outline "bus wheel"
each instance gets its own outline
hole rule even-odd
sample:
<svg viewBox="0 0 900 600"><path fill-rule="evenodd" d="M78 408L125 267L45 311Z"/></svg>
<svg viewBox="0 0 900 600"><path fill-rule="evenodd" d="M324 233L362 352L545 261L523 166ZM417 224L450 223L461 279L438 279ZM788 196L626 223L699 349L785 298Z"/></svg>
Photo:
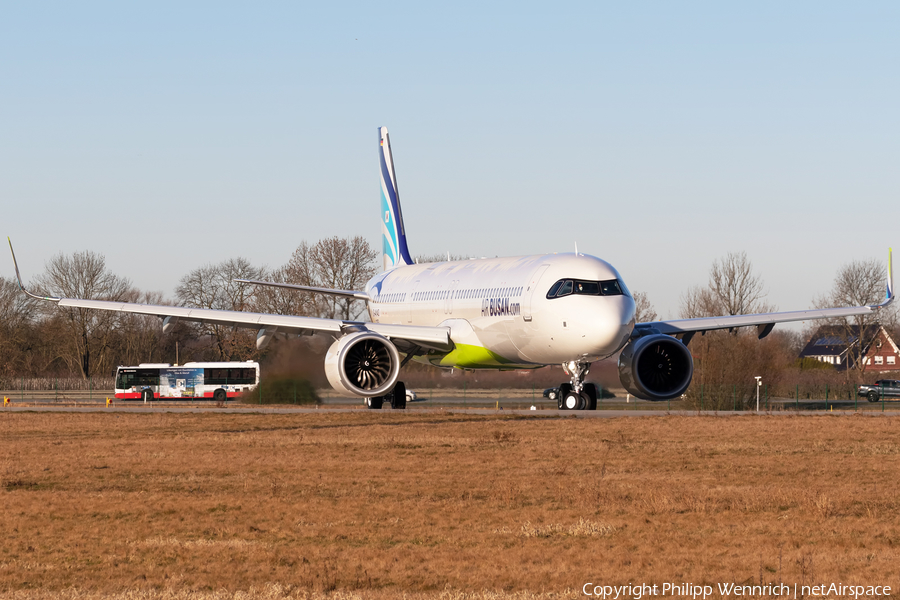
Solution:
<svg viewBox="0 0 900 600"><path fill-rule="evenodd" d="M154 395L152 389L148 388L145 388L142 392L142 400L145 402L150 402L154 400Z"/></svg>
<svg viewBox="0 0 900 600"><path fill-rule="evenodd" d="M227 394L225 390L220 388L214 391L213 396L214 401L218 403L224 403L227 399Z"/></svg>

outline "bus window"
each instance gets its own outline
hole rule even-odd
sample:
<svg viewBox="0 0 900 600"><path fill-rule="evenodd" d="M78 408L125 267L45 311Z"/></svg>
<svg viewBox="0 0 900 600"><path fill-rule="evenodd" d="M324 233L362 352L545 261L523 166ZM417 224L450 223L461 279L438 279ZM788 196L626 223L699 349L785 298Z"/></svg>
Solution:
<svg viewBox="0 0 900 600"><path fill-rule="evenodd" d="M120 370L117 375L116 384L116 389L125 389L133 387L159 386L159 369L149 368L147 369L136 369Z"/></svg>
<svg viewBox="0 0 900 600"><path fill-rule="evenodd" d="M208 385L256 385L256 371L252 368L206 368L204 371L204 383Z"/></svg>

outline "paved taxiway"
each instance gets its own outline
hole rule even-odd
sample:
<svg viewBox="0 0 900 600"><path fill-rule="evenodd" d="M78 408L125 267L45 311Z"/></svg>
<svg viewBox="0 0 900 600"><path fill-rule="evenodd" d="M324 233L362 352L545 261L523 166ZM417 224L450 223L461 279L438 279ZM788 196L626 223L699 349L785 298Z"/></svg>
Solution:
<svg viewBox="0 0 900 600"><path fill-rule="evenodd" d="M591 411L572 411L553 409L507 409L460 407L429 407L421 405L407 408L402 414L457 414L490 416L505 415L529 416L536 418L607 418L661 416L704 416L725 417L818 415L849 416L853 415L870 416L900 416L900 410L868 411L840 410L836 411L808 410L744 411L647 410L625 410L611 409ZM4 412L47 412L156 414L167 413L224 413L247 414L289 414L373 412L363 407L345 407L329 406L311 407L289 406L262 406L234 405L227 407L203 406L131 405L116 404L110 407L100 404L93 405L63 406L48 404L12 405L0 408L0 415ZM394 411L386 407L380 412L387 413Z"/></svg>

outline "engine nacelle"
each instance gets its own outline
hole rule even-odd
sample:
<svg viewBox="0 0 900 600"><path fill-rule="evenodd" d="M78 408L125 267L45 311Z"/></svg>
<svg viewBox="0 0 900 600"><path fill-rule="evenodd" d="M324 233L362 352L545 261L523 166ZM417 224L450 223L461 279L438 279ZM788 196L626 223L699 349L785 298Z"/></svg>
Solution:
<svg viewBox="0 0 900 600"><path fill-rule="evenodd" d="M346 335L335 341L326 353L324 366L326 375L333 388L337 391L355 396L370 397L386 395L392 389L398 377L401 361L396 347L386 338L376 333L367 330Z"/></svg>
<svg viewBox="0 0 900 600"><path fill-rule="evenodd" d="M689 350L682 342L667 335L653 334L632 340L623 349L619 357L618 366L620 381L627 391L640 399L659 401L678 397L686 391L691 381L693 372L693 361Z"/></svg>

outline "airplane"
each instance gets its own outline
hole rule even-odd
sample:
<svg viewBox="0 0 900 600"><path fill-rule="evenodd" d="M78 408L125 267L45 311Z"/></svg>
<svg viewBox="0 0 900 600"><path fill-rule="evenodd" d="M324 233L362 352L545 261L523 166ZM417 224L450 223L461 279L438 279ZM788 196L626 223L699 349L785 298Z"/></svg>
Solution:
<svg viewBox="0 0 900 600"><path fill-rule="evenodd" d="M387 400L393 408L406 408L406 387L399 379L400 369L412 359L439 367L469 369L531 369L560 363L571 381L559 385L558 407L563 410L594 410L597 403L597 387L584 381L592 363L618 354L618 370L621 385L636 398L659 401L680 397L692 382L693 360L687 345L697 332L755 326L760 339L767 337L776 323L875 314L893 302L893 274L889 250L885 301L877 305L635 323L635 302L620 273L606 261L580 252L448 261L416 264L408 249L388 131L384 126L379 129L383 271L367 282L364 290L342 290L251 280L235 280L246 284L266 285L364 300L370 322L119 302L39 296L24 289L10 239L10 247L20 289L31 297L63 306L161 316L163 332L170 332L177 321L212 323L257 329L257 347L262 350L276 336L318 333L334 337L323 362L329 383L339 393L363 398L370 409L380 409Z"/></svg>

